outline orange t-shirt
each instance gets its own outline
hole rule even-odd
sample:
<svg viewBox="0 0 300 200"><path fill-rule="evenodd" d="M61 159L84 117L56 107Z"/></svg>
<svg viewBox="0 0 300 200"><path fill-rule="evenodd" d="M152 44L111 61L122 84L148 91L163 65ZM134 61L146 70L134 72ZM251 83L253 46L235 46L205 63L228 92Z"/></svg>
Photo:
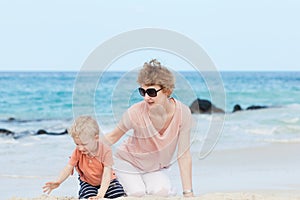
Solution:
<svg viewBox="0 0 300 200"><path fill-rule="evenodd" d="M100 140L99 142L99 146L98 151L95 157L90 157L85 154L83 154L76 148L73 152L69 162L70 165L75 167L79 175L81 180L90 184L94 186L98 186L101 184L103 173L104 167L112 167L113 163L112 153L111 148L107 145L103 144ZM116 177L114 171L112 171L111 179L115 179Z"/></svg>

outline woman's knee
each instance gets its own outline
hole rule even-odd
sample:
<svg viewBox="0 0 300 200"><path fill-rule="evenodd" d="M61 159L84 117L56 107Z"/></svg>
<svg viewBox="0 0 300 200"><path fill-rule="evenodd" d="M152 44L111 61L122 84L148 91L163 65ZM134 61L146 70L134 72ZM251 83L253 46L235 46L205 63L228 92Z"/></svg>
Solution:
<svg viewBox="0 0 300 200"><path fill-rule="evenodd" d="M128 192L126 191L127 196L136 197L142 197L146 195L145 191L134 191Z"/></svg>
<svg viewBox="0 0 300 200"><path fill-rule="evenodd" d="M170 196L170 189L169 187L151 188L151 187L147 189L147 193L148 195L161 196L165 197Z"/></svg>
<svg viewBox="0 0 300 200"><path fill-rule="evenodd" d="M172 196L172 186L169 178L166 174L161 171L156 171L158 172L154 172L146 174L143 176L146 187L147 194L151 195L162 196Z"/></svg>
<svg viewBox="0 0 300 200"><path fill-rule="evenodd" d="M141 175L135 174L119 173L119 181L123 187L127 196L141 197L145 195L146 194L146 190L145 185L143 181L140 176Z"/></svg>
<svg viewBox="0 0 300 200"><path fill-rule="evenodd" d="M125 191L127 195L128 196L141 197L146 195L146 190L144 186L145 185L141 185L136 184L132 185L128 185L124 187Z"/></svg>
<svg viewBox="0 0 300 200"><path fill-rule="evenodd" d="M141 197L145 195L146 194L146 190L145 185L141 176L138 169L137 169L129 163L125 161L119 159L118 161L117 159L117 167L115 171L120 183L121 183L127 195L128 196Z"/></svg>

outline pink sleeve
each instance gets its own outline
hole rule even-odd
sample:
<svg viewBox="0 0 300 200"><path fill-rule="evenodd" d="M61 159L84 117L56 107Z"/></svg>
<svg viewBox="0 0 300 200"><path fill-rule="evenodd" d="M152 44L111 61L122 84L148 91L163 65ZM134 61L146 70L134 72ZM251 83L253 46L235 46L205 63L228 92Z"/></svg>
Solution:
<svg viewBox="0 0 300 200"><path fill-rule="evenodd" d="M193 120L192 116L191 111L186 105L182 104L182 121L180 129L180 132L190 132L191 129L193 124Z"/></svg>
<svg viewBox="0 0 300 200"><path fill-rule="evenodd" d="M132 128L132 125L129 112L130 112L130 109L128 109L123 115L118 125L118 126L122 131L126 132Z"/></svg>
<svg viewBox="0 0 300 200"><path fill-rule="evenodd" d="M190 139L191 129L193 124L193 120L192 115L190 110L187 106L183 105L182 106L182 118L179 135L178 146L178 153L177 151L178 156L180 156L185 152L190 149Z"/></svg>

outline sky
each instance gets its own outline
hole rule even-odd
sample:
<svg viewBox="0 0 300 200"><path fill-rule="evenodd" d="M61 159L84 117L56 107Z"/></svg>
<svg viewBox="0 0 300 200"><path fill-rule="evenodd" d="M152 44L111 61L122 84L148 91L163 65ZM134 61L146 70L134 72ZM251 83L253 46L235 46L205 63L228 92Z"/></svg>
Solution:
<svg viewBox="0 0 300 200"><path fill-rule="evenodd" d="M144 28L155 28L171 30L187 36L201 46L213 61L217 69L221 71L300 71L299 57L300 53L300 28L299 24L300 14L300 1L296 0L228 0L224 1L216 0L153 0L149 1L135 0L121 1L111 0L107 1L97 0L80 1L76 0L53 0L49 1L31 0L0 0L0 71L76 71L80 70L87 57L102 43L115 36L128 31ZM160 55L158 57L168 63L168 59ZM126 71L126 67L117 68Z"/></svg>

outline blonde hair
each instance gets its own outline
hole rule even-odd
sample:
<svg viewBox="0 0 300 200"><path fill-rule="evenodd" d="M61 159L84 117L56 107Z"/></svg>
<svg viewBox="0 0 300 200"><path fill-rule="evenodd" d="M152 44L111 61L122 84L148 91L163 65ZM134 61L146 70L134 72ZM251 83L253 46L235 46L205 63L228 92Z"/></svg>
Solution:
<svg viewBox="0 0 300 200"><path fill-rule="evenodd" d="M68 132L74 139L74 137L78 137L81 135L87 135L92 137L96 135L99 135L99 131L100 132L98 124L96 120L89 116L78 116L80 117L76 118L71 126L68 130Z"/></svg>
<svg viewBox="0 0 300 200"><path fill-rule="evenodd" d="M149 86L153 85L157 85L161 86L164 90L165 91L169 91L170 95L172 93L174 88L175 88L175 78L171 71L165 67L160 64L156 59L152 59L149 63L144 63L143 67L139 72L137 82L141 85Z"/></svg>

